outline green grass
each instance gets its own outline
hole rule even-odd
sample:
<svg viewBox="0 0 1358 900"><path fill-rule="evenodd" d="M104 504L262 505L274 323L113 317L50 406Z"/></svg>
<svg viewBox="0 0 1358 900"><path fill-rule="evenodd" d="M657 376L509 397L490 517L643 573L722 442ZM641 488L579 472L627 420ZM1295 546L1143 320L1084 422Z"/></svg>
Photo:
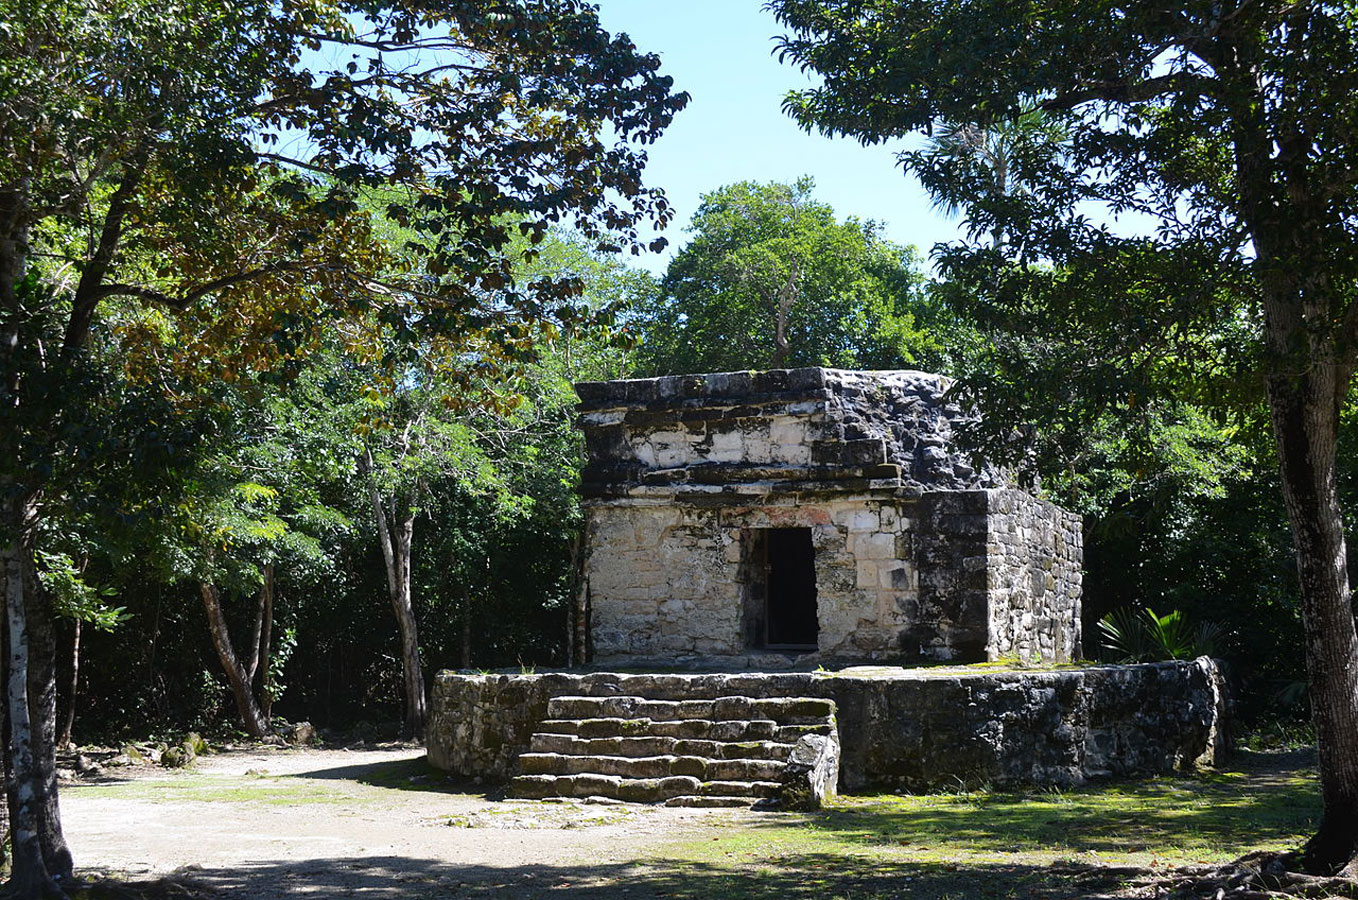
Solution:
<svg viewBox="0 0 1358 900"><path fill-rule="evenodd" d="M1179 863L1236 856L1262 846L1286 846L1300 840L1317 822L1314 776L1298 773L1269 778L1267 786L1239 771L1193 778L1166 778L1061 792L947 794L840 798L832 808L806 818L802 823L758 830L759 840L810 840L841 848L870 847L876 853L888 847L908 847L914 852L944 853L950 857L1026 853L1066 856L1093 855L1113 862L1143 864L1153 859Z"/></svg>
<svg viewBox="0 0 1358 900"><path fill-rule="evenodd" d="M711 837L683 842L649 865L657 896L719 900L884 900L891 897L946 898L1086 897L1114 891L1140 871L1198 863L1222 863L1258 849L1286 849L1299 843L1317 825L1319 809L1314 772L1275 756L1250 755L1244 767L1215 774L1096 785L1078 790L841 797L827 809L798 817L777 816Z"/></svg>
<svg viewBox="0 0 1358 900"><path fill-rule="evenodd" d="M255 803L284 806L298 806L362 802L353 790L294 778L265 776L240 778L234 777L200 775L155 779L74 785L63 789L84 795L112 799L153 799L158 802L173 803Z"/></svg>

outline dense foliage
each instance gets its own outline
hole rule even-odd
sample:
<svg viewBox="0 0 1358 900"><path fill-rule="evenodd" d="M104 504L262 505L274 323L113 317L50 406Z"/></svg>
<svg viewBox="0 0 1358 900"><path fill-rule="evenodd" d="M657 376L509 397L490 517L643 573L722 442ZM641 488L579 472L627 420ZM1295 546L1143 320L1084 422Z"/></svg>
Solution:
<svg viewBox="0 0 1358 900"><path fill-rule="evenodd" d="M57 805L54 607L33 566L46 521L111 454L146 462L148 450L173 463L169 482L184 488L169 571L197 585L248 730L268 728L251 707L272 693L264 649L274 551L299 536L281 490L244 472L251 443L219 456L192 439L177 447L193 459L172 459L160 433L178 431L177 416L225 402L216 384L247 385L295 374L330 341L378 373L370 388L381 393L435 375L472 405L490 381L510 377L533 357L535 345L588 320L605 325L611 311L580 304L581 280L570 272L521 277L551 227L570 222L594 250L643 249L639 229L670 219L664 195L643 183L644 151L685 104L653 57L600 28L594 8L577 0L507 0L491 3L216 2L158 3L6 0L0 4L0 409L0 548L6 602L7 775L13 867L6 889L17 895L60 897L73 869ZM408 553L387 554L389 591L401 632L410 731L418 731L422 712L408 574ZM98 375L106 358L121 364L118 382L171 408L156 428L113 428L128 439L109 442L95 425L127 414ZM259 571L263 581L259 634L239 654L223 613L223 587L249 581ZM401 494L392 513L396 535L376 516L381 548L409 549L410 496ZM264 697L250 687L262 675Z"/></svg>
<svg viewBox="0 0 1358 900"><path fill-rule="evenodd" d="M689 227L691 240L677 252L661 282L655 304L642 311L639 368L643 373L661 374L824 365L851 368L902 368L931 344L915 323L914 308L920 304L924 279L914 252L885 241L877 224L851 219L840 222L831 207L812 198L814 183L806 177L794 184L740 182L706 194Z"/></svg>
<svg viewBox="0 0 1358 900"><path fill-rule="evenodd" d="M999 430L1027 421L1086 428L1105 415L1124 421L1175 413L1178 403L1208 404L1226 413L1267 400L1281 487L1295 548L1312 708L1320 752L1325 818L1302 858L1310 869L1358 871L1358 635L1353 618L1337 464L1340 418L1358 361L1358 181L1351 176L1358 147L1358 115L1349 99L1358 83L1358 31L1351 6L1324 3L1042 4L1021 2L935 3L918 0L774 0L770 5L790 30L782 52L820 77L817 86L789 97L787 107L803 125L869 142L943 128L980 131L1045 113L1058 127L1035 129L1006 148L1007 177L998 179L985 142L906 154L902 161L942 203L965 208L972 231L992 241L947 247L937 256L945 278L978 301L978 316L1020 339L978 391L1003 411L991 419ZM1151 224L1130 233L1111 224L1129 213Z"/></svg>

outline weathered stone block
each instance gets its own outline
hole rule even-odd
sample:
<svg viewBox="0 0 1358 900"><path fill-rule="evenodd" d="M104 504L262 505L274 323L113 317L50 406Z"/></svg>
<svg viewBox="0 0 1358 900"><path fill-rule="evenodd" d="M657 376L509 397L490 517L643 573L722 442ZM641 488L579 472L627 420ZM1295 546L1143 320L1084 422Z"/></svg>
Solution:
<svg viewBox="0 0 1358 900"><path fill-rule="evenodd" d="M837 734L824 735L805 735L797 742L779 776L781 784L780 800L783 807L789 809L817 809L836 794L839 774L839 743Z"/></svg>

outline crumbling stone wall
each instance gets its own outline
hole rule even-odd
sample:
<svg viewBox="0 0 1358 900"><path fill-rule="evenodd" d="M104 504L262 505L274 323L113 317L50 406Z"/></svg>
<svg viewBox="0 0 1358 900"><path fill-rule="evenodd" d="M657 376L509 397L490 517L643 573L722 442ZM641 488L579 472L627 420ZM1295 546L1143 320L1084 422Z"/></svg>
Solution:
<svg viewBox="0 0 1358 900"><path fill-rule="evenodd" d="M989 568L990 619L987 652L988 659L1017 658L1030 661L1052 660L1063 662L1080 658L1082 650L1081 611L1083 540L1081 517L1019 490L988 491L987 540L992 563Z"/></svg>
<svg viewBox="0 0 1358 900"><path fill-rule="evenodd" d="M971 660L1015 658L1030 661L1068 662L1081 654L1080 609L1082 570L1082 530L1079 516L1017 490L926 492L917 503L918 606L909 615L910 624L901 640L908 654L922 658Z"/></svg>
<svg viewBox="0 0 1358 900"><path fill-rule="evenodd" d="M842 753L839 784L844 791L894 789L921 790L947 786L1077 785L1092 778L1184 771L1221 762L1227 749L1227 698L1219 668L1211 659L1189 661L1047 670L972 671L919 669L873 674L832 673L627 675L617 674L466 675L445 671L436 676L426 745L432 765L459 776L503 780L518 774L517 761L547 710L547 700L557 696L634 696L671 700L729 697L821 697L835 700Z"/></svg>
<svg viewBox="0 0 1358 900"><path fill-rule="evenodd" d="M974 465L953 447L952 433L968 416L947 397L947 379L926 373L801 369L578 384L588 460L581 484L588 515L586 574L592 606L591 633L597 662L636 665L708 664L771 666L779 660L756 655L760 617L750 614L759 570L754 559L761 529L808 528L814 553L818 634L816 651L798 662L986 660L1007 657L1064 661L1078 657L1081 547L1077 517L1005 485L1001 472Z"/></svg>
<svg viewBox="0 0 1358 900"><path fill-rule="evenodd" d="M953 445L954 429L971 417L946 395L951 382L939 375L910 371L863 372L818 368L759 372L737 372L578 384L580 423L585 434L587 458L581 491L589 498L671 496L678 493L767 493L793 489L860 490L874 485L916 494L923 490L961 490L1004 487L1003 472L977 467Z"/></svg>
<svg viewBox="0 0 1358 900"><path fill-rule="evenodd" d="M589 513L589 555L585 570L593 599L592 628L596 661L603 664L733 663L755 653L743 622L750 571L744 556L752 530L794 527L810 528L815 555L819 647L799 661L985 661L1010 657L1062 662L1078 658L1081 542L1079 518L1016 490L927 492L917 498L870 494L839 496L769 498L769 503L716 506L650 502L594 506Z"/></svg>

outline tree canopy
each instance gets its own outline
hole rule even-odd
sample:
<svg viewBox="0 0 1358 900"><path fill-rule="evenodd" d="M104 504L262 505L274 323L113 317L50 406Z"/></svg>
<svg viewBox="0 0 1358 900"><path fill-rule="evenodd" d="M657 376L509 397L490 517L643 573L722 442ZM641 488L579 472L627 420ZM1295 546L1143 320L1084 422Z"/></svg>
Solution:
<svg viewBox="0 0 1358 900"><path fill-rule="evenodd" d="M978 300L979 315L1029 338L1025 352L986 391L1011 413L996 419L1042 421L1043 413L1072 408L1132 415L1157 398L1207 400L1230 407L1267 395L1285 501L1296 547L1311 696L1320 749L1325 818L1305 853L1305 864L1318 869L1355 868L1358 843L1358 657L1335 468L1339 419L1358 359L1358 186L1351 163L1358 155L1358 115L1349 99L1358 83L1358 32L1351 7L1321 3L1192 3L1175 7L987 2L935 4L916 0L775 0L769 5L792 31L781 41L782 54L821 77L820 85L788 97L787 108L802 125L871 142L948 127L987 128L1043 110L1061 130L1012 147L1008 184L995 180L982 154L905 153L901 160L941 202L963 207L973 233L997 236L989 247L956 245L938 251L940 273Z"/></svg>
<svg viewBox="0 0 1358 900"><path fill-rule="evenodd" d="M157 387L178 402L199 403L195 385L291 370L329 334L383 367L389 384L412 365L436 368L453 359L468 383L529 361L536 341L610 310L584 310L578 276L517 277L553 225L569 223L597 248L643 250L639 223L667 224L670 212L662 193L643 184L644 145L656 138L687 100L659 70L659 59L600 29L594 8L577 0L505 0L440 4L197 0L183 4L5 0L0 5L0 392L7 423L0 440L0 488L7 611L13 891L24 896L58 895L73 866L60 831L53 764L54 710L49 598L34 587L33 544L45 510L69 483L52 481L58 452L85 458L94 395L84 391L97 335L117 338L132 381Z"/></svg>
<svg viewBox="0 0 1358 900"><path fill-rule="evenodd" d="M823 365L868 368L900 368L930 342L916 326L911 308L920 301L924 280L913 251L888 243L876 224L852 219L840 221L829 204L813 199L814 181L805 177L794 184L739 182L705 194L689 228L692 238L672 259L653 306L641 311L637 324L643 335L639 366L645 372L674 373Z"/></svg>

